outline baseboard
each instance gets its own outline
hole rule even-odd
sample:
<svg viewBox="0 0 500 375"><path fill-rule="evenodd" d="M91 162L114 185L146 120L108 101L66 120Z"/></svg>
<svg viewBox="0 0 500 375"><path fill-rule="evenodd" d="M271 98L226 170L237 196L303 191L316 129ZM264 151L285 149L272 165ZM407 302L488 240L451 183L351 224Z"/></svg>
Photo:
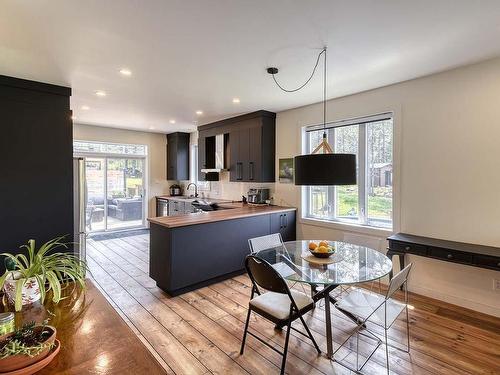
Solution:
<svg viewBox="0 0 500 375"><path fill-rule="evenodd" d="M460 306L465 308L483 313L489 315L500 318L500 309L497 307L489 305L476 301L474 301L460 297L455 296L424 287L416 285L409 285L409 291L427 297L439 300L448 303Z"/></svg>

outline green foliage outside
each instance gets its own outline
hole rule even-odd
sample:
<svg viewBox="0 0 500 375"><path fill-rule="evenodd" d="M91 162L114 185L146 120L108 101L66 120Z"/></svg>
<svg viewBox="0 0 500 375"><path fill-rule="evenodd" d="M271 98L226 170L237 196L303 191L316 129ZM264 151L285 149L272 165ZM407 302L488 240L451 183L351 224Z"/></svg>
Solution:
<svg viewBox="0 0 500 375"><path fill-rule="evenodd" d="M370 218L390 219L392 211L392 192L390 187L378 187L373 189L373 194L368 195L368 213ZM358 192L357 188L349 187L337 187L337 202L336 212L338 217L347 217L351 216L356 217L358 214ZM326 196L326 192L321 192L317 190L313 195L313 212L323 213L324 216L329 216L325 205L327 201Z"/></svg>
<svg viewBox="0 0 500 375"><path fill-rule="evenodd" d="M390 188L386 187L374 188L374 195L368 195L368 213L369 217L389 219L391 218L392 204L392 197L386 192L390 192ZM353 207L357 215L358 207L357 189L349 191L344 188L340 188L337 190L338 204L338 216L349 216L349 211L350 213Z"/></svg>

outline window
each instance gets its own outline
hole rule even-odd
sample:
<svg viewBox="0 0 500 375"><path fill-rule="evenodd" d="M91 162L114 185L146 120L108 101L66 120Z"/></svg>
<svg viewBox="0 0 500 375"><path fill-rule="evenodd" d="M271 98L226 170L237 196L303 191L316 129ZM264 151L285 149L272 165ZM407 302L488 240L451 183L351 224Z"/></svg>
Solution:
<svg viewBox="0 0 500 375"><path fill-rule="evenodd" d="M209 181L198 181L198 145L192 144L190 147L190 182L195 183L198 187L198 191L210 191L211 187Z"/></svg>
<svg viewBox="0 0 500 375"><path fill-rule="evenodd" d="M309 218L358 224L376 227L392 228L393 212L393 123L392 114L386 113L381 115L327 124L327 138L335 153L351 153L357 155L357 185L349 186L315 186L305 187L306 197L306 204L305 217ZM321 142L324 130L321 125L305 128L305 152L310 153Z"/></svg>

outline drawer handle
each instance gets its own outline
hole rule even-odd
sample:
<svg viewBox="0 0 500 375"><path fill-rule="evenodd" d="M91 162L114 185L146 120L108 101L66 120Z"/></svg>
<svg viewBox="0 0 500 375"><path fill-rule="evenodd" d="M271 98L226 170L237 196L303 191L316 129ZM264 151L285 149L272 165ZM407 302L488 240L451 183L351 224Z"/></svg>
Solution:
<svg viewBox="0 0 500 375"><path fill-rule="evenodd" d="M412 248L410 246L406 246L405 249L406 250L408 251Z"/></svg>
<svg viewBox="0 0 500 375"><path fill-rule="evenodd" d="M500 267L500 262L499 263L498 261L497 266Z"/></svg>
<svg viewBox="0 0 500 375"><path fill-rule="evenodd" d="M447 257L449 259L453 259L453 255L452 254L448 254Z"/></svg>

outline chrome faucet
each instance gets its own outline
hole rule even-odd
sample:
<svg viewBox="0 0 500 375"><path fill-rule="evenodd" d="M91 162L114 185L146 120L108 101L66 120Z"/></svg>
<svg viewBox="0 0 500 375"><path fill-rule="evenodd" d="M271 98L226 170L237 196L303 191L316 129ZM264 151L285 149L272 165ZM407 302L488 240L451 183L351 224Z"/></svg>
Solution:
<svg viewBox="0 0 500 375"><path fill-rule="evenodd" d="M197 185L194 183L189 183L186 188L186 190L189 190L190 186L193 185L195 189L195 192L194 197L197 198L198 196Z"/></svg>

